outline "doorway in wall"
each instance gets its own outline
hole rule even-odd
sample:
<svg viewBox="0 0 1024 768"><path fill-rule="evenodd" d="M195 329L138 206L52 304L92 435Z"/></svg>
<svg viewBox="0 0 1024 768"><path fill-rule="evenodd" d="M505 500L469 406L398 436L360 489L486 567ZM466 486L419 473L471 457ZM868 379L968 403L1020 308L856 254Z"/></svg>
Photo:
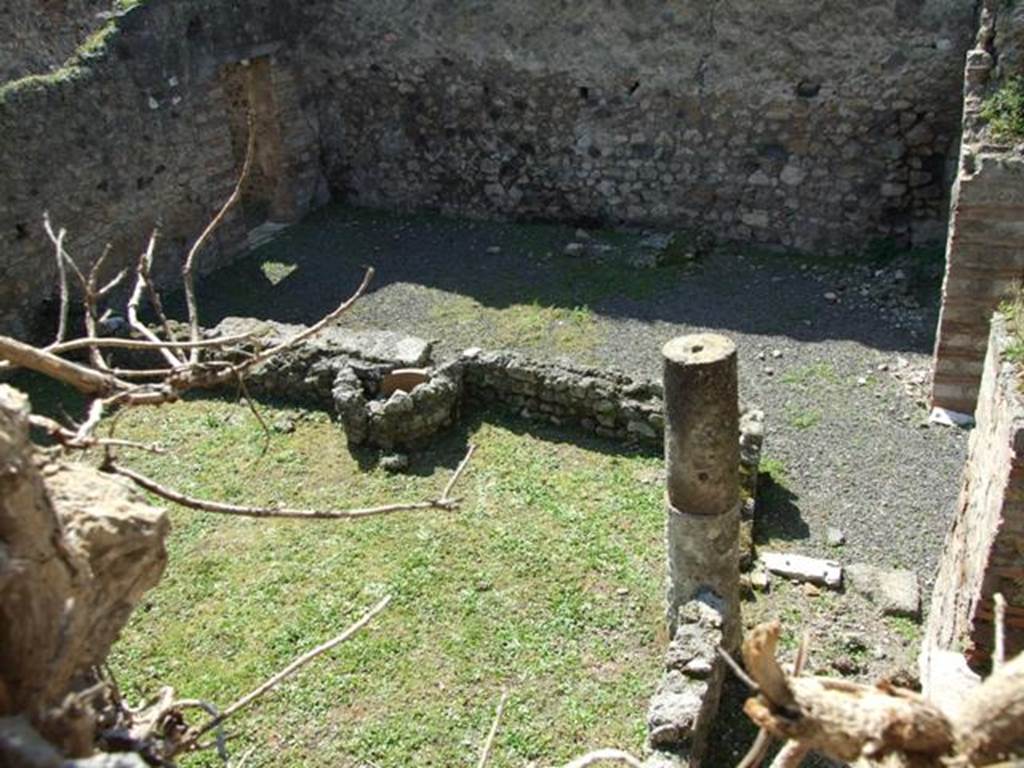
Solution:
<svg viewBox="0 0 1024 768"><path fill-rule="evenodd" d="M226 65L222 71L223 88L227 101L228 123L236 168L241 169L245 157L250 127L255 134L254 156L249 174L243 186L240 206L246 229L251 237L265 229L278 229L295 220L297 213L292 184L289 179L278 109L274 97L271 57L261 57Z"/></svg>

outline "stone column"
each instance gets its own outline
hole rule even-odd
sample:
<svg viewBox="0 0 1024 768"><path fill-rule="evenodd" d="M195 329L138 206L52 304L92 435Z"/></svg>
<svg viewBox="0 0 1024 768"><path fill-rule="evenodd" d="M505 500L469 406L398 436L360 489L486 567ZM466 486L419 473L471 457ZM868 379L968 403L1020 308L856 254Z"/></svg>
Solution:
<svg viewBox="0 0 1024 768"><path fill-rule="evenodd" d="M667 516L666 535L668 560L667 620L670 638L676 634L679 608L697 595L702 588L710 589L724 602L723 635L726 647L735 650L740 639L739 596L739 418L736 347L732 341L720 335L702 334L674 338L664 346L665 449L667 476Z"/></svg>

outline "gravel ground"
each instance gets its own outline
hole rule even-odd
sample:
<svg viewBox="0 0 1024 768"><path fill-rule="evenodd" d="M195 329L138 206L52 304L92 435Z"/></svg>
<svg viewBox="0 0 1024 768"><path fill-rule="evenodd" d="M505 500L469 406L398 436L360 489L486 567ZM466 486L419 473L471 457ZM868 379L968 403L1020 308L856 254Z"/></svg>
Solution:
<svg viewBox="0 0 1024 768"><path fill-rule="evenodd" d="M436 340L442 356L469 346L501 346L658 376L660 346L673 335L710 330L733 337L739 349L741 398L766 411L766 464L781 483L771 487L758 540L816 555L915 569L929 587L953 509L966 443L966 432L928 425L923 399L939 296L935 271L910 262L903 268L817 263L803 258L728 249L700 258L696 264L645 269L628 264L640 236L596 232L585 256L562 256L565 244L576 239L573 228L469 221L421 215L400 216L330 207L204 283L206 323L232 313L308 323L327 311L357 283L362 265L371 264L378 270L373 290L346 322L400 330ZM826 542L829 528L842 530L847 544L836 550Z"/></svg>

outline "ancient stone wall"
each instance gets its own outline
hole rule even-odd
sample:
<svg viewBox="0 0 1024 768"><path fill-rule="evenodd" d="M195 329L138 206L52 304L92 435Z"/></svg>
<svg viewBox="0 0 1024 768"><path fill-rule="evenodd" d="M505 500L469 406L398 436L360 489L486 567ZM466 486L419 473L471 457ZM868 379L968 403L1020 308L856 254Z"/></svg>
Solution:
<svg viewBox="0 0 1024 768"><path fill-rule="evenodd" d="M203 270L223 264L248 243L261 241L261 219L292 220L326 197L325 172L336 193L355 204L434 209L461 214L666 225L733 239L820 252L856 250L881 237L905 243L942 239L945 224L944 171L958 133L962 55L970 40L972 0L868 0L858 3L695 0L687 4L448 0L409 4L395 0L236 0L147 0L105 23L64 67L0 86L0 329L24 335L41 301L52 295L53 259L39 226L44 209L68 232L71 252L85 262L113 243L112 268L133 260L155 223L162 224L164 277L175 272L183 250L229 192L239 168L247 106L256 108L257 166L240 205L200 263Z"/></svg>
<svg viewBox="0 0 1024 768"><path fill-rule="evenodd" d="M953 186L947 249L947 266L936 347L932 399L934 405L963 413L973 413L978 397L991 313L1000 301L1011 294L1024 271L1024 156L1013 141L992 136L980 114L985 100L1010 77L1024 75L1024 62L1020 60L1021 38L1024 34L1024 8L992 0L987 0L975 46L969 54L966 67L963 135L957 176Z"/></svg>
<svg viewBox="0 0 1024 768"><path fill-rule="evenodd" d="M94 42L61 70L10 82L0 87L0 175L2 182L0 225L0 330L26 335L35 310L54 291L55 262L42 228L43 211L49 211L56 226L68 229L68 249L80 264L88 265L109 241L113 246L110 271L135 261L151 231L159 223L162 237L157 259L158 278L176 279L184 252L233 189L244 153L244 136L231 131L230 78L225 78L225 67L240 67L252 59L264 105L271 99L273 131L257 116L259 136L273 136L275 151L268 153L266 140L257 142L257 172L273 176L275 209L296 216L311 207L318 193L319 168L313 126L301 107L301 68L297 66L299 32L308 26L301 2L206 3L199 0L151 0L118 17ZM247 243L246 211L253 208L245 198L199 261L201 272L223 265Z"/></svg>
<svg viewBox="0 0 1024 768"><path fill-rule="evenodd" d="M660 445L664 426L661 385L654 381L634 379L620 372L603 369L588 369L542 362L512 352L469 350L462 357L467 394L473 399L489 404L504 404L526 418L545 420L556 425L570 425L606 437Z"/></svg>
<svg viewBox="0 0 1024 768"><path fill-rule="evenodd" d="M1017 367L1007 362L1004 354L1009 342L1005 321L998 314L993 322L977 408L977 426L973 431L954 525L948 537L935 586L926 635L926 647L966 652L973 661L985 661L993 646L992 601L994 593L1001 592L1009 602L1007 648L1008 657L1024 650L1024 404Z"/></svg>
<svg viewBox="0 0 1024 768"><path fill-rule="evenodd" d="M5 30L0 37L0 83L33 74L42 74L63 64L79 46L106 23L105 15L111 11L113 0L5 0L0 6L0 29Z"/></svg>
<svg viewBox="0 0 1024 768"><path fill-rule="evenodd" d="M449 0L416 3L414 14L399 0L335 3L315 33L313 69L328 176L342 196L364 206L432 208L460 214L667 225L708 231L719 237L824 252L855 250L880 237L902 242L941 241L945 230L944 174L958 135L962 63L974 23L971 0L869 0L859 3L697 0L681 4Z"/></svg>

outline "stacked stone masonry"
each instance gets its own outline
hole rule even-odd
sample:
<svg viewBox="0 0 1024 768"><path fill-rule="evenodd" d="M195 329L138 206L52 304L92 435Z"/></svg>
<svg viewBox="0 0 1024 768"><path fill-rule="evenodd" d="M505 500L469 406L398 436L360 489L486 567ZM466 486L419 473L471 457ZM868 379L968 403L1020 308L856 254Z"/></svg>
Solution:
<svg viewBox="0 0 1024 768"><path fill-rule="evenodd" d="M1024 155L1017 146L991 136L980 114L985 99L1011 77L1024 74L1024 69L1019 54L1024 27L1024 8L993 0L986 0L975 46L969 53L965 70L963 134L957 175L953 185L947 248L947 266L936 346L932 398L934 405L963 413L975 412L988 337L989 317L1000 301L1011 295L1024 273Z"/></svg>
<svg viewBox="0 0 1024 768"><path fill-rule="evenodd" d="M246 381L253 393L286 399L337 413L354 445L368 444L383 448L416 447L428 437L453 423L465 405L506 408L527 419L537 420L660 450L664 427L662 385L656 381L631 377L624 372L536 360L514 352L468 349L456 359L434 364L431 342L389 331L367 330L356 331L337 327L328 329L252 371ZM762 412L753 408L743 408L740 421L739 472L744 519L751 520L764 433ZM265 348L305 329L301 326L231 316L206 333L207 337L252 335L252 348ZM385 373L409 368L425 370L427 381L408 392L397 391L384 398L379 394ZM413 411L422 418L409 418Z"/></svg>
<svg viewBox="0 0 1024 768"><path fill-rule="evenodd" d="M525 0L511 2L439 1L418 4L415 17L401 11L399 2L336 3L313 48L322 77L316 100L323 129L329 179L350 199L373 206L427 207L462 214L669 225L709 231L719 237L834 253L882 237L902 241L941 241L945 225L944 176L957 137L962 59L972 27L973 3L952 1L832 3L699 0L682 4L587 4ZM341 40L332 32L339 28L353 32Z"/></svg>
<svg viewBox="0 0 1024 768"><path fill-rule="evenodd" d="M977 408L977 425L972 434L954 526L949 534L936 581L926 634L925 648L943 651L965 651L972 662L985 662L993 647L993 595L1001 592L1008 601L1006 649L1009 658L1024 650L1024 397L1021 392L1019 370L1004 355L1010 341L1004 319L998 314L993 322Z"/></svg>
<svg viewBox="0 0 1024 768"><path fill-rule="evenodd" d="M266 92L279 147L275 181L295 218L328 197L319 164L314 118L300 107L304 91L298 59L300 33L310 23L301 3L268 2L209 3L198 0L151 0L119 15L62 68L0 85L0 200L0 328L26 337L42 302L54 295L56 266L41 224L46 210L56 226L68 229L68 252L86 266L110 243L109 274L137 259L154 227L161 227L155 272L160 282L177 284L184 253L234 189L245 152L230 129L232 122L224 69L265 59ZM244 214L248 202L244 197L198 260L201 273L223 266L245 249L248 234ZM258 135L256 165L268 159Z"/></svg>
<svg viewBox="0 0 1024 768"><path fill-rule="evenodd" d="M717 649L724 644L723 620L723 604L712 592L704 590L680 608L676 624L677 628L666 652L664 674L650 703L647 716L648 745L654 753L648 765L699 766L717 714L721 691L725 676L725 665Z"/></svg>
<svg viewBox="0 0 1024 768"><path fill-rule="evenodd" d="M133 259L158 221L164 234L158 260L167 279L175 274L184 250L232 189L240 162L237 99L232 102L231 69L251 63L261 80L258 157L272 193L244 201L200 262L203 270L224 264L245 246L259 212L292 220L333 193L357 205L431 209L469 215L657 225L706 232L712 236L822 252L860 248L881 237L904 243L941 240L945 226L944 174L957 137L963 53L969 45L974 3L967 0L868 0L858 3L695 0L682 6L439 0L410 5L393 0L242 0L232 3L149 0L115 16L65 67L7 83L0 90L0 178L4 178L0 223L0 329L26 334L35 311L53 293L54 262L40 227L43 209L68 230L71 253L86 262L110 242L114 246L111 270Z"/></svg>
<svg viewBox="0 0 1024 768"><path fill-rule="evenodd" d="M60 65L73 54L77 47L105 24L105 14L109 13L113 4L113 0L5 0L0 7L0 28L5 32L0 37L0 83L52 69Z"/></svg>

